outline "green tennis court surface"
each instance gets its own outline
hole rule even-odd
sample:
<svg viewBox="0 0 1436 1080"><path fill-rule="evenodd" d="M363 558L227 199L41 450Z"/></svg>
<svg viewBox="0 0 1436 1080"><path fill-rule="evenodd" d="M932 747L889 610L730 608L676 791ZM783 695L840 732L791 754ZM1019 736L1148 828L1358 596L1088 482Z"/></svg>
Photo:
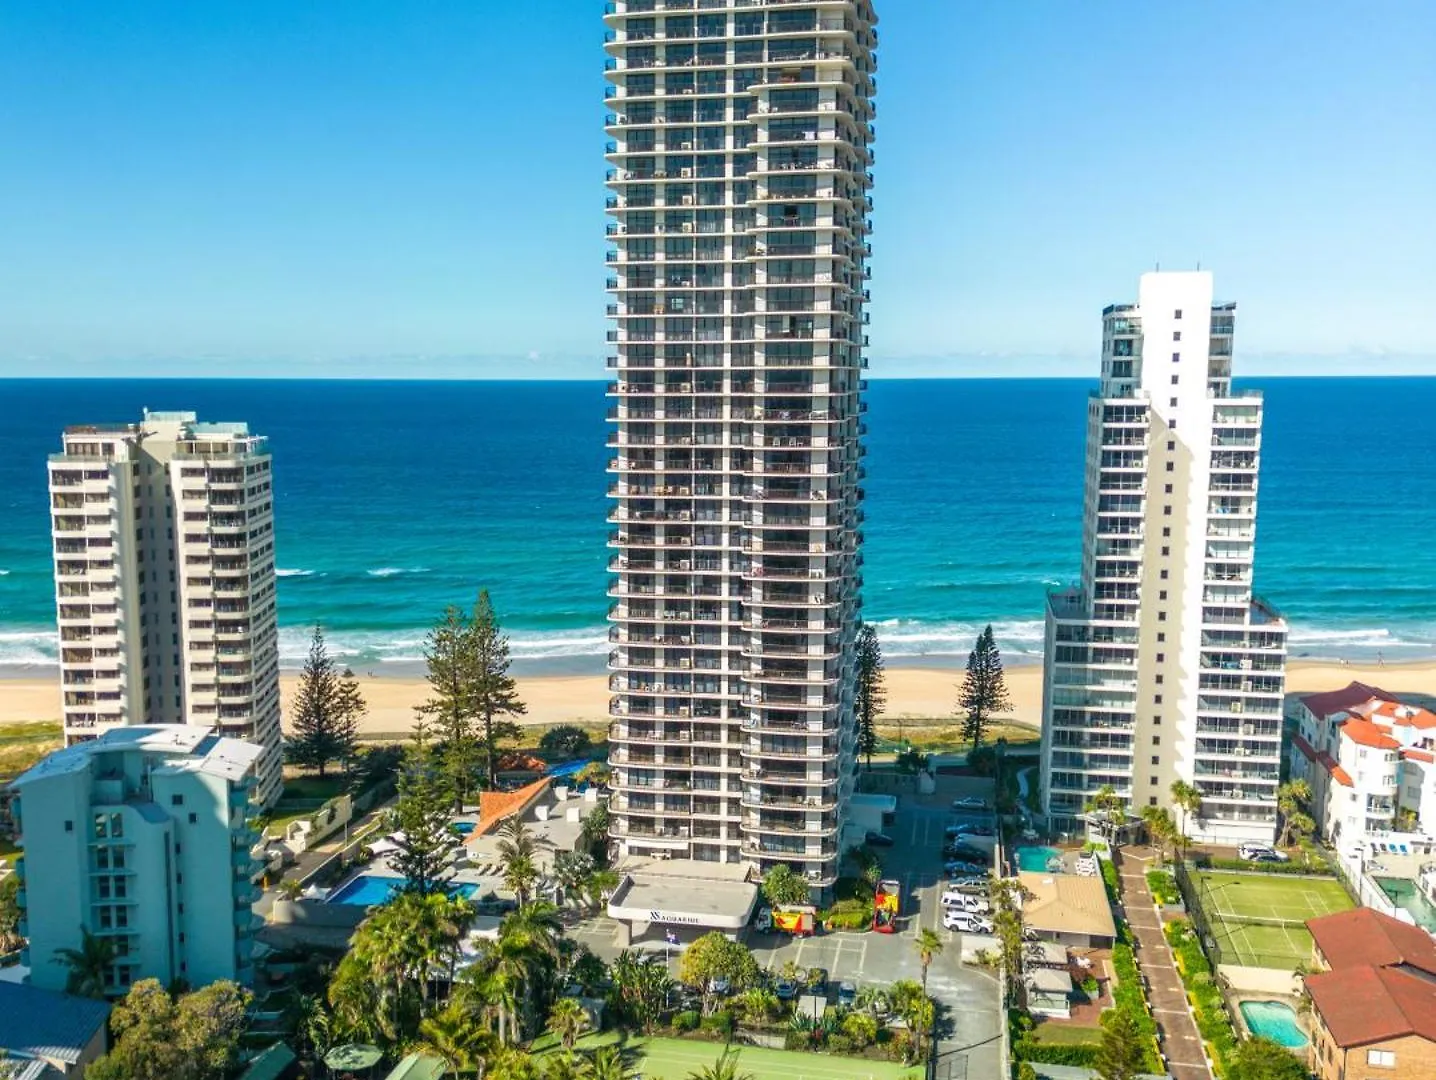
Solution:
<svg viewBox="0 0 1436 1080"><path fill-rule="evenodd" d="M1217 942L1223 962L1258 967L1286 968L1311 958L1312 937L1303 924L1307 919L1351 909L1354 905L1340 882L1335 879L1200 871L1192 874L1198 900L1207 919L1210 934Z"/></svg>
<svg viewBox="0 0 1436 1080"><path fill-rule="evenodd" d="M922 1066L904 1067L899 1063L745 1046L736 1047L738 1074L751 1073L756 1080L918 1080L924 1073ZM623 1042L625 1051L645 1080L686 1080L689 1073L715 1063L723 1052L723 1044L669 1038L633 1036ZM580 1053L617 1041L618 1034L609 1032L580 1039L577 1045ZM550 1048L538 1052L542 1056L558 1051Z"/></svg>

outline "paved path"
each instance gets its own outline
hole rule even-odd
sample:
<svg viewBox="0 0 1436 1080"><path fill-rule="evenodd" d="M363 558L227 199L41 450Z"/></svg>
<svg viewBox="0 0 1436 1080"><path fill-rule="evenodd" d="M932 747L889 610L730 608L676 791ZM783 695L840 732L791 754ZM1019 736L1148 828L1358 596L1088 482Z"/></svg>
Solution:
<svg viewBox="0 0 1436 1080"><path fill-rule="evenodd" d="M1176 1080L1212 1080L1212 1074L1206 1061L1202 1042L1188 1006L1183 985L1161 928L1161 921L1145 878L1151 855L1138 848L1123 850L1120 870L1121 892L1124 913L1136 939L1135 951L1140 969L1148 984L1148 997L1157 1025L1161 1048L1167 1059L1169 1073Z"/></svg>

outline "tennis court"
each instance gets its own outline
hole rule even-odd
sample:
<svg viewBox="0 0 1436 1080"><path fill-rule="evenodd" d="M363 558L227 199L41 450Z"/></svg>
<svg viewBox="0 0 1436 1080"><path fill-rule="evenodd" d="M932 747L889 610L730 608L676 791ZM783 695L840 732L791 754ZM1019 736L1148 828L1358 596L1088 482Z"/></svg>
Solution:
<svg viewBox="0 0 1436 1080"><path fill-rule="evenodd" d="M923 1066L904 1067L899 1063L744 1046L738 1048L738 1074L751 1073L756 1080L920 1080L924 1073ZM645 1080L685 1080L691 1072L714 1064L723 1053L722 1043L659 1037L630 1036L622 1041L626 1057ZM579 1054L621 1040L617 1032L582 1037L577 1044ZM556 1052L552 1046L545 1046L537 1056Z"/></svg>
<svg viewBox="0 0 1436 1080"><path fill-rule="evenodd" d="M1209 934L1218 947L1220 962L1258 967L1287 968L1311 957L1312 939L1304 924L1307 919L1351 909L1355 905L1337 879L1273 874L1196 871L1191 876Z"/></svg>

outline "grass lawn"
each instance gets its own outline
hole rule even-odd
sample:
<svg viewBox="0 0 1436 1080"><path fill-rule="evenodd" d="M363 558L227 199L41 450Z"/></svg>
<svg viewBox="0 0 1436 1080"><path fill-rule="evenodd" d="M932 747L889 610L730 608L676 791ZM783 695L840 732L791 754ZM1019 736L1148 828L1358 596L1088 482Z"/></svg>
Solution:
<svg viewBox="0 0 1436 1080"><path fill-rule="evenodd" d="M970 740L963 739L961 722L953 717L921 717L917 718L904 718L900 724L890 719L881 720L876 729L879 739L895 744L902 738L920 751L945 753L965 752L971 749ZM990 725L983 734L984 744L993 744L1000 738L1005 738L1012 747L1036 745L1040 739L1040 730L1031 727L1000 721Z"/></svg>
<svg viewBox="0 0 1436 1080"><path fill-rule="evenodd" d="M0 776L16 776L32 766L47 754L61 746L63 741L62 726L57 722L36 721L11 724L0 726Z"/></svg>
<svg viewBox="0 0 1436 1080"><path fill-rule="evenodd" d="M922 1066L905 1067L898 1063L745 1046L738 1048L738 1073L751 1073L755 1080L918 1080L925 1074ZM690 1072L715 1063L725 1049L721 1043L660 1037L629 1036L622 1043L636 1070L647 1080L685 1080ZM607 1032L578 1040L579 1051L590 1050L621 1040L621 1033ZM550 1039L540 1039L534 1043L533 1051L538 1057L557 1052L557 1043Z"/></svg>
<svg viewBox="0 0 1436 1080"><path fill-rule="evenodd" d="M1309 959L1312 947L1311 934L1301 923L1310 918L1352 909L1354 905L1341 883L1336 879L1220 872L1199 872L1193 875L1197 888L1197 897L1226 962L1259 967L1283 968ZM1282 920L1282 926L1248 920Z"/></svg>
<svg viewBox="0 0 1436 1080"><path fill-rule="evenodd" d="M293 775L285 778L280 800L307 801L314 801L316 806L344 792L348 786L348 778L341 773L329 773L322 779L315 774Z"/></svg>
<svg viewBox="0 0 1436 1080"><path fill-rule="evenodd" d="M1103 1032L1101 1028L1075 1025L1059 1025L1047 1022L1037 1023L1030 1036L1039 1043L1050 1045L1088 1045L1101 1043Z"/></svg>

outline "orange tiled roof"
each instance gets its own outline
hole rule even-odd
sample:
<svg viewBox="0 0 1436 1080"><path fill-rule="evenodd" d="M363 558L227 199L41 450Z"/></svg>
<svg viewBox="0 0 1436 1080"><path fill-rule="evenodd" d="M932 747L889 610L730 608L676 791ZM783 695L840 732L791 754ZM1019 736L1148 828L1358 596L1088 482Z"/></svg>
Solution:
<svg viewBox="0 0 1436 1080"><path fill-rule="evenodd" d="M1348 1048L1414 1035L1436 1043L1436 983L1396 967L1368 966L1307 976L1306 983L1314 1007L1338 1046Z"/></svg>
<svg viewBox="0 0 1436 1080"><path fill-rule="evenodd" d="M1373 719L1380 718L1393 726L1408 726L1420 729L1436 728L1436 714L1429 710L1395 701L1373 700L1355 710Z"/></svg>
<svg viewBox="0 0 1436 1080"><path fill-rule="evenodd" d="M479 823L468 838L468 843L479 836L491 834L504 819L523 812L549 785L548 778L542 778L512 792L497 792L485 791L480 793Z"/></svg>
<svg viewBox="0 0 1436 1080"><path fill-rule="evenodd" d="M1415 967L1436 977L1436 944L1425 930L1369 908L1356 909L1307 920L1307 926L1330 968L1336 971L1375 965L1381 967L1400 965Z"/></svg>
<svg viewBox="0 0 1436 1080"><path fill-rule="evenodd" d="M1354 681L1346 687L1338 690L1301 696L1301 701L1315 716L1325 718L1340 712L1347 711L1372 700L1395 701L1394 696L1384 690Z"/></svg>
<svg viewBox="0 0 1436 1080"><path fill-rule="evenodd" d="M1402 752L1402 757L1429 763L1436 763L1436 754L1429 750L1414 748L1404 748Z"/></svg>
<svg viewBox="0 0 1436 1080"><path fill-rule="evenodd" d="M1323 768L1333 779L1347 787L1354 787L1353 782L1348 772L1326 751L1318 752L1306 739L1299 735L1293 735L1293 744L1303 755Z"/></svg>
<svg viewBox="0 0 1436 1080"><path fill-rule="evenodd" d="M1385 729L1365 719L1352 719L1344 722L1340 728L1341 735L1360 745L1376 749L1391 750L1400 749L1400 743L1390 736Z"/></svg>

